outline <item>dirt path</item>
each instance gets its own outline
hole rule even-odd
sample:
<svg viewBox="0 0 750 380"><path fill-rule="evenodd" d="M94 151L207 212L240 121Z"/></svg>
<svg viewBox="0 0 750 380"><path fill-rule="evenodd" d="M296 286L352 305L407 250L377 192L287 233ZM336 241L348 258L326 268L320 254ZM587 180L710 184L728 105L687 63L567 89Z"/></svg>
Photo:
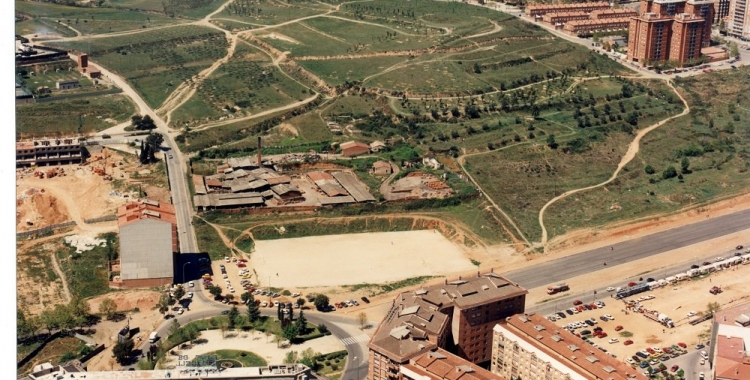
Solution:
<svg viewBox="0 0 750 380"><path fill-rule="evenodd" d="M69 304L72 298L68 286L68 282L63 272L60 267L55 252L49 253L51 257L51 261L53 269L61 280L62 286L63 295L65 304Z"/></svg>
<svg viewBox="0 0 750 380"><path fill-rule="evenodd" d="M255 114L249 115L244 117L226 120L214 123L206 124L197 127L192 129L194 131L199 131L243 121L251 120L257 118L278 112L283 111L289 110L306 104L314 100L319 95L315 94L315 95L299 101L283 106L268 110Z"/></svg>
<svg viewBox="0 0 750 380"><path fill-rule="evenodd" d="M187 25L195 24L197 22L180 22L182 23L171 24L162 26L152 27L145 29L141 29L118 32L106 33L101 34L83 35L76 31L79 35L75 37L66 37L46 40L43 42L64 42L79 41L93 39L116 37L151 32L157 30Z"/></svg>
<svg viewBox="0 0 750 380"><path fill-rule="evenodd" d="M638 152L640 147L640 141L646 134L672 120L686 115L691 111L688 103L678 91L674 87L671 81L667 80L666 83L677 95L682 101L685 107L682 113L669 117L638 132L635 138L630 144L626 153L621 160L617 168L610 178L602 183L586 187L568 191L548 201L542 208L539 213L539 223L542 230L541 243L543 246L547 244L548 234L544 222L544 213L549 206L560 200L565 198L570 195L580 192L601 187L615 180L621 171L635 156Z"/></svg>

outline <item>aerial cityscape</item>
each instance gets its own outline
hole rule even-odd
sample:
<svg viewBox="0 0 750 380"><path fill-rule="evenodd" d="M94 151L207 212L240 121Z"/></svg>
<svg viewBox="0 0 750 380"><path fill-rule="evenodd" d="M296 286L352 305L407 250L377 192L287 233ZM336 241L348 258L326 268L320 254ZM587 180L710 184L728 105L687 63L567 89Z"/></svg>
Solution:
<svg viewBox="0 0 750 380"><path fill-rule="evenodd" d="M750 5L740 0L15 0L16 378L20 380L105 379L388 380L750 380L750 102Z"/></svg>

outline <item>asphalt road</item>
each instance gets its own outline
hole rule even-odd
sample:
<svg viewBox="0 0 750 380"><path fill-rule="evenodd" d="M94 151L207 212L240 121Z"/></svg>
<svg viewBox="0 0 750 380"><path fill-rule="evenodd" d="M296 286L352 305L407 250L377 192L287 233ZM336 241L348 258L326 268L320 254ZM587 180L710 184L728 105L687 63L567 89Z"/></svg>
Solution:
<svg viewBox="0 0 750 380"><path fill-rule="evenodd" d="M744 210L731 214L718 217L713 217L703 221L619 243L611 247L604 247L583 252L543 263L539 263L529 267L505 273L506 277L528 289L550 285L571 278L594 272L602 269L605 263L609 266L615 266L671 250L688 246L697 243L732 233L750 229L750 210Z"/></svg>

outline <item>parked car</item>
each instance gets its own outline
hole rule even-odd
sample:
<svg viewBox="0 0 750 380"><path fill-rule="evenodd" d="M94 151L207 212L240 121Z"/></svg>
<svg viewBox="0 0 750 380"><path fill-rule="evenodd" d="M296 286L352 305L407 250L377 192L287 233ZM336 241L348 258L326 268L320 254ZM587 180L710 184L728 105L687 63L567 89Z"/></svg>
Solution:
<svg viewBox="0 0 750 380"><path fill-rule="evenodd" d="M564 311L570 315L573 315L575 313L574 309L570 308L569 308Z"/></svg>
<svg viewBox="0 0 750 380"><path fill-rule="evenodd" d="M685 348L687 348L687 345L685 343L681 342L680 343L679 341L678 346L684 349Z"/></svg>
<svg viewBox="0 0 750 380"><path fill-rule="evenodd" d="M611 344L616 343L620 341L616 338L612 338L608 340L609 341L607 342Z"/></svg>
<svg viewBox="0 0 750 380"><path fill-rule="evenodd" d="M632 355L634 356L631 356L632 360L636 362L636 363L640 363L642 361L641 358L636 355Z"/></svg>
<svg viewBox="0 0 750 380"><path fill-rule="evenodd" d="M580 300L575 300L573 303L573 305L581 305L583 302Z"/></svg>
<svg viewBox="0 0 750 380"><path fill-rule="evenodd" d="M591 331L589 330L583 330L579 333L582 335L590 335L591 333Z"/></svg>
<svg viewBox="0 0 750 380"><path fill-rule="evenodd" d="M606 290L608 292L614 292L615 290L615 288L613 287L607 287Z"/></svg>
<svg viewBox="0 0 750 380"><path fill-rule="evenodd" d="M615 331L619 331L623 330L623 326L619 325L615 327Z"/></svg>
<svg viewBox="0 0 750 380"><path fill-rule="evenodd" d="M557 312L556 315L560 318L565 318L567 317L565 313L561 312Z"/></svg>
<svg viewBox="0 0 750 380"><path fill-rule="evenodd" d="M640 369L641 368L645 368L648 367L649 363L645 361L644 361L639 364Z"/></svg>
<svg viewBox="0 0 750 380"><path fill-rule="evenodd" d="M708 356L705 350L701 350L703 351L700 351L700 356L704 359L708 359Z"/></svg>
<svg viewBox="0 0 750 380"><path fill-rule="evenodd" d="M671 372L676 372L679 368L679 366L678 365L674 365L670 368Z"/></svg>
<svg viewBox="0 0 750 380"><path fill-rule="evenodd" d="M626 340L624 343L624 345L627 345L625 346L633 344L633 341L631 340Z"/></svg>
<svg viewBox="0 0 750 380"><path fill-rule="evenodd" d="M361 296L361 300L367 304L371 303L370 302L370 301L367 297L363 296L362 298ZM557 314L561 314L563 313L559 313ZM562 316L564 317L564 313Z"/></svg>

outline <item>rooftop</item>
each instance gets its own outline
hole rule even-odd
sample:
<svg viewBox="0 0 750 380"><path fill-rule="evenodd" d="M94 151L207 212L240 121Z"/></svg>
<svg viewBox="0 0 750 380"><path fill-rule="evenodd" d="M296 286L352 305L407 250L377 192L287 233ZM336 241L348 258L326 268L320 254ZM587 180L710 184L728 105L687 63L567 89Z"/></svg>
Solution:
<svg viewBox="0 0 750 380"><path fill-rule="evenodd" d="M407 364L401 366L401 372L411 375L411 373L419 375L423 380L441 380L445 379L456 380L504 380L504 378L478 366L445 350L438 348L424 353L414 358ZM408 376L412 378L417 378L416 376Z"/></svg>
<svg viewBox="0 0 750 380"><path fill-rule="evenodd" d="M370 145L360 142L353 141L349 141L340 144L340 147L342 150L357 147L368 149L370 148Z"/></svg>
<svg viewBox="0 0 750 380"><path fill-rule="evenodd" d="M396 297L391 308L370 342L369 347L401 363L436 346L437 339L447 327L449 316L440 311L454 306L464 309L496 300L528 294L526 290L493 273L488 273L480 276L457 280L412 291L402 293Z"/></svg>
<svg viewBox="0 0 750 380"><path fill-rule="evenodd" d="M176 219L174 205L164 202L158 202L146 199L136 201L132 201L118 207L117 214L118 226L120 228L137 220L150 219L168 222L176 226Z"/></svg>
<svg viewBox="0 0 750 380"><path fill-rule="evenodd" d="M157 370L145 371L141 370L131 371L95 371L91 372L67 371L63 368L58 366L51 368L55 371L41 376L33 376L38 380L54 380L61 376L67 379L109 380L147 379L160 380L183 379L275 379L306 380L309 369L300 363L293 365L271 365L264 367L253 367L231 368L218 370L214 368L203 368L192 370L177 369L173 370ZM30 380L32 377L24 377L19 380Z"/></svg>
<svg viewBox="0 0 750 380"><path fill-rule="evenodd" d="M727 325L718 325L719 330L716 339L716 354L714 362L716 378L736 380L750 379L750 356L747 351L750 347L750 328Z"/></svg>
<svg viewBox="0 0 750 380"><path fill-rule="evenodd" d="M549 362L554 360L580 375L592 378L615 380L646 379L643 375L625 363L618 360L592 346L570 332L556 325L539 314L524 314L522 315L515 315L495 326L495 332L503 333L505 329L514 334L527 343L535 347L545 354L546 358L540 357L540 359Z"/></svg>

